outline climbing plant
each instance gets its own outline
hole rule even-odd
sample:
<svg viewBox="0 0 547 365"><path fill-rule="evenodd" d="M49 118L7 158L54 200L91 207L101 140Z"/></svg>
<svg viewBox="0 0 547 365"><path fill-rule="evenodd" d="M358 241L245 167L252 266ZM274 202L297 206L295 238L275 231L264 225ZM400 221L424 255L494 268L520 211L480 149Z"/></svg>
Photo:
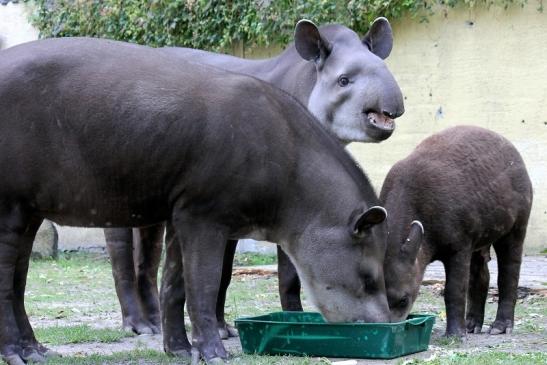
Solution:
<svg viewBox="0 0 547 365"><path fill-rule="evenodd" d="M373 19L382 15L392 20L406 15L424 21L439 7L453 7L459 5L471 7L479 5L507 7L511 5L525 6L527 0L326 0L305 1L301 0L229 0L225 1L189 0L34 0L31 21L39 30L42 37L85 36L101 37L157 46L184 46L212 50L226 49L236 43L252 46L287 43L291 39L294 26L299 19L308 18L319 24L332 23L341 23L363 34ZM537 0L539 5L542 11L542 0Z"/></svg>

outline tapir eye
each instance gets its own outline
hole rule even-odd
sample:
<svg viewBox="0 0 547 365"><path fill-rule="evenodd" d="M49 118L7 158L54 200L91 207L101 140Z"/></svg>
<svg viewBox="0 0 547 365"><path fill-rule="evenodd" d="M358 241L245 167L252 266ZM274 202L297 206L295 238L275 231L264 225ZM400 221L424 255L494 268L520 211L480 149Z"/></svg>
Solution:
<svg viewBox="0 0 547 365"><path fill-rule="evenodd" d="M396 307L401 308L406 308L409 303L409 300L407 296L406 296L402 298L397 302Z"/></svg>
<svg viewBox="0 0 547 365"><path fill-rule="evenodd" d="M340 76L338 80L338 82L339 86L344 87L348 85L349 84L349 80L348 77L344 76Z"/></svg>

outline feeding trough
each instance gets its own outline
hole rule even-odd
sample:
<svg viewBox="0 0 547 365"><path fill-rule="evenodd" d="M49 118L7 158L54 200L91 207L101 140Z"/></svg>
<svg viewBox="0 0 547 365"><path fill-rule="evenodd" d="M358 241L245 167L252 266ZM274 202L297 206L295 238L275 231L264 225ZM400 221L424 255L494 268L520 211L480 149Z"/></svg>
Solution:
<svg viewBox="0 0 547 365"><path fill-rule="evenodd" d="M430 314L410 314L406 321L395 323L327 323L319 313L307 312L276 312L265 315L245 318L240 318L235 321L239 334L244 353L275 355L316 356L350 358L368 358L389 359L413 353L427 350L429 344L432 328L435 321L435 316Z"/></svg>

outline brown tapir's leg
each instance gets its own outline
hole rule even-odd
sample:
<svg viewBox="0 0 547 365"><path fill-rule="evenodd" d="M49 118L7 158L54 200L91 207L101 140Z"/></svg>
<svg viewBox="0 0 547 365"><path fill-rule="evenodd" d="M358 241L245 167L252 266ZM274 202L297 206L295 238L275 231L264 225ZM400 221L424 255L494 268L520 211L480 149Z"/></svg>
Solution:
<svg viewBox="0 0 547 365"><path fill-rule="evenodd" d="M130 228L110 228L104 230L107 250L111 259L113 275L117 294L121 307L123 323L123 328L138 334L150 334L154 333L151 324L145 319L138 294L135 268L133 258L133 234Z"/></svg>
<svg viewBox="0 0 547 365"><path fill-rule="evenodd" d="M134 257L137 281L137 287L142 309L146 320L150 323L153 333L160 333L161 324L157 283L157 279L163 243L165 228L165 224L161 224L133 230Z"/></svg>
<svg viewBox="0 0 547 365"><path fill-rule="evenodd" d="M526 228L522 228L518 227L513 229L513 231L493 244L496 253L498 266L498 281L499 299L496 317L490 328L489 333L492 334L511 333L514 325L514 313L517 297L517 293L521 262L522 262L523 245L526 232Z"/></svg>
<svg viewBox="0 0 547 365"><path fill-rule="evenodd" d="M476 334L481 333L484 320L485 305L488 292L490 277L487 263L490 261L490 246L481 250L473 252L471 260L469 281L468 294L466 321L467 332Z"/></svg>
<svg viewBox="0 0 547 365"><path fill-rule="evenodd" d="M446 280L444 298L446 308L447 320L446 336L463 336L466 334L465 319L465 312L466 296L469 282L470 268L471 252L466 250L462 250L443 260L445 270Z"/></svg>
<svg viewBox="0 0 547 365"><path fill-rule="evenodd" d="M222 269L222 277L219 290L216 307L216 312L220 337L224 339L231 337L237 337L238 335L237 330L233 327L227 324L225 320L225 306L227 290L231 281L233 264L235 253L237 246L237 240L230 240L227 242Z"/></svg>
<svg viewBox="0 0 547 365"><path fill-rule="evenodd" d="M285 311L303 311L300 295L301 289L301 284L296 269L288 257L278 245L277 247L278 269L279 292L282 308Z"/></svg>
<svg viewBox="0 0 547 365"><path fill-rule="evenodd" d="M192 344L193 350L203 356L206 361L224 359L228 357L219 335L216 314L216 304L222 273L222 265L227 243L227 228L222 226L207 222L205 219L196 219L180 211L175 211L173 215L173 224L182 248L183 256L183 273L187 298L187 307L192 323Z"/></svg>
<svg viewBox="0 0 547 365"><path fill-rule="evenodd" d="M185 327L184 313L185 297L185 289L184 285L181 246L177 239L172 225L168 223L166 228L165 247L165 260L162 277L160 293L161 314L163 335L164 352L177 356L191 358L191 346L188 339Z"/></svg>

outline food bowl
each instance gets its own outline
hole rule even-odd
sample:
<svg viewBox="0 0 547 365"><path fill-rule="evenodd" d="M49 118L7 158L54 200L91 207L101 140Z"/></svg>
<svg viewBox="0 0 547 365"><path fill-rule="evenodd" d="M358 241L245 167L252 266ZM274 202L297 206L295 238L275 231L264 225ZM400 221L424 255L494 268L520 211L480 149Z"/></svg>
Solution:
<svg viewBox="0 0 547 365"><path fill-rule="evenodd" d="M266 315L236 319L235 323L238 330L243 351L252 354L280 355L315 356L346 358L366 358L389 359L409 354L427 350L431 335L432 328L435 321L435 316L430 314L411 314L405 321L394 323L327 323L319 313L309 312L274 312Z"/></svg>

